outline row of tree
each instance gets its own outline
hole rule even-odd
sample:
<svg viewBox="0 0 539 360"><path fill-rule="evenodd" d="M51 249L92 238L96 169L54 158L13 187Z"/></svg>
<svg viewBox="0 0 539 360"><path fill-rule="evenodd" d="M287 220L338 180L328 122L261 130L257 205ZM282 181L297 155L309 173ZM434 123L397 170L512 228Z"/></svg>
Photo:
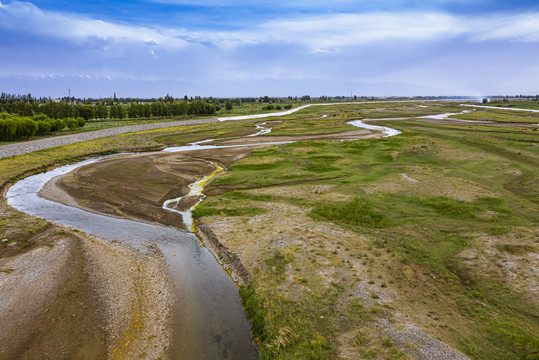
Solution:
<svg viewBox="0 0 539 360"><path fill-rule="evenodd" d="M86 120L101 119L147 118L156 117L166 117L190 115L201 116L214 114L221 108L202 100L196 100L189 102L184 100L171 102L159 101L151 103L132 103L127 105L117 104L106 105L103 101L93 105L72 104L65 102L60 102L48 101L44 103L33 101L16 100L0 103L0 112L12 114L24 117L29 117L41 114L53 119L74 118L82 118Z"/></svg>
<svg viewBox="0 0 539 360"><path fill-rule="evenodd" d="M72 130L85 126L86 121L82 118L74 118L52 119L43 114L38 115L34 117L23 117L4 113L0 113L0 141L10 141L28 139L35 135L45 135L54 133L67 127Z"/></svg>

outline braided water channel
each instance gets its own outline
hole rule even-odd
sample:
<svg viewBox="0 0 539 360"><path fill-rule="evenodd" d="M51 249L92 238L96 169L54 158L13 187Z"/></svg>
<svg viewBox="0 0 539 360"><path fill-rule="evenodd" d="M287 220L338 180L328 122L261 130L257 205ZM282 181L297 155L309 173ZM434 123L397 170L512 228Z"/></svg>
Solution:
<svg viewBox="0 0 539 360"><path fill-rule="evenodd" d="M252 342L249 323L241 305L237 287L230 276L224 271L210 252L205 248L200 246L197 238L192 232L170 227L103 215L68 206L42 198L38 194L48 181L58 176L64 175L76 169L112 157L108 156L86 160L78 163L57 168L47 172L28 177L11 186L6 196L9 205L24 212L63 226L76 229L97 237L126 243L144 252L153 244L158 246L167 262L169 274L174 284L177 299L174 311L174 319L170 353L172 359L258 359L258 353ZM285 142L251 144L247 145L206 145L210 140L205 140L185 146L165 149L166 152L192 151L203 149L214 149L243 146L266 146ZM216 171L191 185L189 196L201 195L205 184L221 172L220 167L215 164ZM188 230L192 228L191 211L202 199L189 210L181 213ZM179 212L175 206L182 198L168 200L163 206L166 210ZM397 135L391 128L368 126L372 129L384 131L385 136ZM257 124L259 131L251 136L267 134L272 130ZM353 126L366 127L360 122L350 122Z"/></svg>

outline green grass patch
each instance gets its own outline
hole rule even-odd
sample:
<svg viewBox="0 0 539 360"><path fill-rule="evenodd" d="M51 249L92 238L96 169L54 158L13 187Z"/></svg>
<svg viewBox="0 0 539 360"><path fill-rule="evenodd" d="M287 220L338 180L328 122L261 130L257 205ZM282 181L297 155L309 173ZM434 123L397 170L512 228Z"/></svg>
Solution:
<svg viewBox="0 0 539 360"><path fill-rule="evenodd" d="M338 223L342 223L371 228L380 228L390 226L390 222L381 212L377 211L371 203L365 199L361 198L357 198L346 204L322 204L315 207L309 214L309 215L315 219L322 219Z"/></svg>
<svg viewBox="0 0 539 360"><path fill-rule="evenodd" d="M309 158L309 164L306 169L306 170L320 173L334 171L339 170L339 168L333 166L334 163L342 158L341 156L329 155L323 155L321 156L313 156Z"/></svg>
<svg viewBox="0 0 539 360"><path fill-rule="evenodd" d="M450 116L453 118L468 120L485 120L497 122L502 123L539 123L539 113L521 111L499 110L481 110L474 112Z"/></svg>
<svg viewBox="0 0 539 360"><path fill-rule="evenodd" d="M262 214L267 213L268 209L253 207L231 208L217 208L200 205L193 212L193 217L196 218L207 216L254 216Z"/></svg>

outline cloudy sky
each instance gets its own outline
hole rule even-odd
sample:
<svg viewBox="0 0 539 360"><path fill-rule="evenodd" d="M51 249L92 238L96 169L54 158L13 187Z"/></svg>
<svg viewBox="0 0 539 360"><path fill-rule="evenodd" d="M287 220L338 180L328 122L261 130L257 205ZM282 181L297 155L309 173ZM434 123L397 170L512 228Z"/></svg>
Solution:
<svg viewBox="0 0 539 360"><path fill-rule="evenodd" d="M76 97L109 97L115 92L118 96L157 97L168 94L175 96L215 96L362 95L446 95L539 94L539 1L535 0L263 0L173 0L95 1L49 0L21 1L0 0L0 91L11 93L31 93L36 96L66 97L69 88Z"/></svg>

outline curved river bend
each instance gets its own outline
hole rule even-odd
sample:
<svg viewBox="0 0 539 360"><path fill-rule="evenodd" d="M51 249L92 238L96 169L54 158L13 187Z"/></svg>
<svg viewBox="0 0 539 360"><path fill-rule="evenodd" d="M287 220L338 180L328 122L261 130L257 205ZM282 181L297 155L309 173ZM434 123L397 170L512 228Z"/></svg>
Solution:
<svg viewBox="0 0 539 360"><path fill-rule="evenodd" d="M221 267L206 248L201 248L195 235L175 228L100 215L54 202L38 197L38 193L48 180L101 159L92 159L27 178L18 182L9 189L7 196L9 205L19 210L64 226L74 228L98 237L127 243L142 251L146 251L148 245L156 243L164 255L168 266L169 274L174 283L177 299L174 317L171 359L258 359L257 350L251 345L250 326L239 301L237 285Z"/></svg>
<svg viewBox="0 0 539 360"><path fill-rule="evenodd" d="M21 211L67 227L77 229L97 237L124 242L144 252L150 244L156 244L162 252L168 265L169 274L174 283L177 299L174 317L171 359L258 359L258 354L252 343L250 335L250 325L243 311L239 298L237 287L231 278L221 267L206 248L201 248L195 234L174 228L101 215L61 204L39 197L38 193L48 181L55 177L69 173L75 169L102 160L104 157L87 160L26 178L11 186L6 196L9 205ZM186 146L164 149L168 152L181 151L192 151L200 149L235 147L239 146L201 145L212 140L205 140ZM382 131L385 136L393 136L400 132L390 128L367 125L354 120L351 125ZM204 184L204 179L192 184L191 190L200 192ZM258 125L259 132L252 135L263 135L272 130ZM180 200L172 199L164 206L173 212L169 205ZM190 212L181 214L189 225ZM281 144L283 143L260 143L247 146Z"/></svg>

